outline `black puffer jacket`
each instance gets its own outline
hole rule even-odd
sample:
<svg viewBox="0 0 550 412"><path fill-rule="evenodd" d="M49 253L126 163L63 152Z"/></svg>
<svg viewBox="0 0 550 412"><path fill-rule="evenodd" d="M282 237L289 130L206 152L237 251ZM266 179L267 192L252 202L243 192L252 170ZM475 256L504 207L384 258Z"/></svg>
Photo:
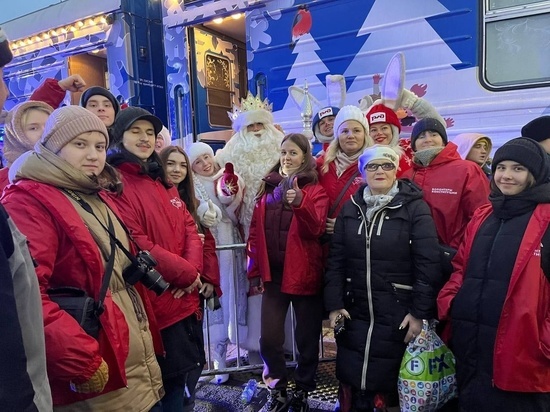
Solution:
<svg viewBox="0 0 550 412"><path fill-rule="evenodd" d="M407 329L399 330L399 326L408 312L418 319L429 319L435 316L436 287L441 281L438 241L436 230L429 208L423 200L421 190L407 179L399 182L399 191L388 205L375 213L371 224L364 225L366 205L363 199L364 186L360 187L352 199L345 204L337 219L331 243L325 282L325 307L329 311L345 308L350 314L352 320L346 320L345 331L336 337L338 346L336 373L339 380L358 389L380 392L395 392L397 385L398 371L406 346L404 341Z"/></svg>

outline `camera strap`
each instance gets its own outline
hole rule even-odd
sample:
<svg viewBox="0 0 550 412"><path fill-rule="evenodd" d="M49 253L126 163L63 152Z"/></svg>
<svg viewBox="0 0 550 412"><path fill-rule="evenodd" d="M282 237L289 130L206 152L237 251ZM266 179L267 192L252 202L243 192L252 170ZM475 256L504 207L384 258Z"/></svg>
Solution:
<svg viewBox="0 0 550 412"><path fill-rule="evenodd" d="M79 203L84 210L92 215L109 235L111 250L109 258L105 267L105 272L101 286L96 310L97 316L101 315L104 310L104 301L112 274L114 267L115 249L117 245L121 250L130 260L133 264L136 259L122 244L116 237L114 234L115 229L109 212L111 209L104 203L107 209L107 215L108 227L104 225L94 212L90 205L74 191L69 189L61 189L72 198ZM115 215L127 234L127 230L116 214Z"/></svg>
<svg viewBox="0 0 550 412"><path fill-rule="evenodd" d="M75 192L69 189L61 189L65 192L72 198L79 203L84 210L92 215L104 229L108 234L112 242L114 242L129 260L133 263L137 263L136 257L129 251L124 246L114 234L114 228L111 221L111 226L108 229L95 214L92 209L90 205ZM115 212L112 212L125 232L130 240L138 250L140 249L136 242L131 235L125 225L120 219ZM108 210L112 211L108 205L103 202ZM110 222L110 216L108 212L108 217Z"/></svg>

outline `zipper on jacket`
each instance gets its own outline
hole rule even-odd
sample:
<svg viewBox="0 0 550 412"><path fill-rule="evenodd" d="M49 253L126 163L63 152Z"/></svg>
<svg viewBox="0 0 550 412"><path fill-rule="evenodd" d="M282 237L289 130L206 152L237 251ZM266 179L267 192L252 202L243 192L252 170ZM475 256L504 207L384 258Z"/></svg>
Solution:
<svg viewBox="0 0 550 412"><path fill-rule="evenodd" d="M385 216L386 216L386 211L383 209L381 209L382 213L381 213L378 226L376 235L379 236L381 235L381 232Z"/></svg>
<svg viewBox="0 0 550 412"><path fill-rule="evenodd" d="M493 253L495 247L495 243L503 227L504 223L504 219L500 219L500 224L492 243L486 268L485 273L488 274L489 267L491 266ZM493 350L493 364L495 360L496 351L495 349L497 344L501 322L499 321L497 328ZM481 290L484 290L487 282L487 276L484 276ZM491 380L492 387L495 388L494 377ZM478 314L477 320L478 326L480 323L480 314ZM506 297L503 303L503 307L504 309L504 304L506 300ZM481 228L482 222L478 229ZM472 244L473 247L473 241ZM515 267L515 261L514 264Z"/></svg>
<svg viewBox="0 0 550 412"><path fill-rule="evenodd" d="M368 328L364 354L364 359L361 377L361 390L366 390L366 381L370 349L370 342L371 342L374 325L374 316L371 281L370 260L370 241L374 225L367 226L366 223L367 219L362 209L355 201L352 196L352 201L358 208L365 223L366 249L366 277L367 297L370 320L369 328ZM375 213L373 220L374 223L380 210Z"/></svg>
<svg viewBox="0 0 550 412"><path fill-rule="evenodd" d="M412 285L408 285L396 283L391 283L391 284L394 289L411 290L413 289L413 287Z"/></svg>

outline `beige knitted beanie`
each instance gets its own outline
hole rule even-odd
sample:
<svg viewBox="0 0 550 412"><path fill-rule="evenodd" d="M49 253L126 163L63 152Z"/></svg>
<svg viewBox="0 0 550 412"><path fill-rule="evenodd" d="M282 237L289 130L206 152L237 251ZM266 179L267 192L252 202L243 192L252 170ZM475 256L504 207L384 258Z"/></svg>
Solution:
<svg viewBox="0 0 550 412"><path fill-rule="evenodd" d="M77 106L66 106L54 110L48 119L45 126L44 132L39 142L52 152L57 153L67 144L72 140L81 134L88 132L95 131L102 133L106 139L107 147L109 143L109 137L108 132L104 124L96 115L84 108Z"/></svg>

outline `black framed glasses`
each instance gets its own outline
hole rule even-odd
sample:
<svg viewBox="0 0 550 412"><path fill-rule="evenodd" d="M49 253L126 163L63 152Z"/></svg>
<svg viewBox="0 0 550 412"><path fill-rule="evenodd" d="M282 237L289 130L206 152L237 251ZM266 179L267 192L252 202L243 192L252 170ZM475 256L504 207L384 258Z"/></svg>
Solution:
<svg viewBox="0 0 550 412"><path fill-rule="evenodd" d="M365 166L367 171L372 172L373 172L377 171L379 167L381 167L383 171L390 171L395 169L397 167L392 163L386 163L380 164L370 163Z"/></svg>

